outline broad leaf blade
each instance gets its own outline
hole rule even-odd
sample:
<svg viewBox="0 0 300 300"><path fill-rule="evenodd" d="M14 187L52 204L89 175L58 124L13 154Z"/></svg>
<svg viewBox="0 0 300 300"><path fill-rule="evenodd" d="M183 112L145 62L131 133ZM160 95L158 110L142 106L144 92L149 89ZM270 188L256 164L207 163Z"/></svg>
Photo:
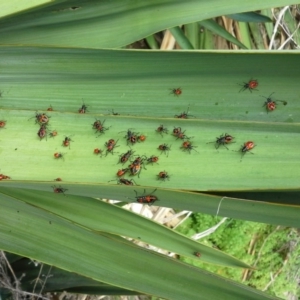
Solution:
<svg viewBox="0 0 300 300"><path fill-rule="evenodd" d="M242 2L235 0L229 1L215 0L213 6L210 1L180 0L149 0L145 1L125 0L103 1L93 0L84 1L79 0L75 1L55 3L41 9L15 16L1 22L0 37L2 44L44 45L77 47L110 48L123 46L145 37L156 32L182 24L187 24L219 16L271 7L286 6L295 2L284 0L267 0L263 2L256 0Z"/></svg>
<svg viewBox="0 0 300 300"><path fill-rule="evenodd" d="M206 262L221 265L225 265L233 267L249 267L248 265L215 249L203 245L150 220L126 210L110 204L97 200L85 197L69 196L57 195L53 193L41 192L32 190L10 189L2 190L5 194L35 206L62 218L73 222L90 230L100 232L105 232L142 241L147 243L180 255L195 259L194 252L201 252L201 258Z"/></svg>
<svg viewBox="0 0 300 300"><path fill-rule="evenodd" d="M229 285L230 281L221 278L161 255L129 245L100 234L96 234L47 212L39 209L10 197L0 196L0 203L3 216L0 220L1 229L0 236L0 248L10 252L21 254L52 265L57 265L64 269L101 281L134 290L138 293L145 293L172 299L219 299L221 294L224 299L239 299L247 297L247 299L274 299L269 296L245 286L235 284ZM174 285L171 290L170 285Z"/></svg>

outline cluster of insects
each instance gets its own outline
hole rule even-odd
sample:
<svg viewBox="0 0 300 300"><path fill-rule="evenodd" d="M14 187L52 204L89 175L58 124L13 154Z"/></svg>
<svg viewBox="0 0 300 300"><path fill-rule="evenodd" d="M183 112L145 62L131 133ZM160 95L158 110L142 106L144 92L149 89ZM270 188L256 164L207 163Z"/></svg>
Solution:
<svg viewBox="0 0 300 300"><path fill-rule="evenodd" d="M147 170L146 166L149 165L157 164L159 160L159 156L153 153L151 156L141 155L135 155L135 152L131 148L119 156L118 163L123 165L127 164L126 167L119 169L116 173L116 179L110 181L117 181L118 184L128 185L132 186L137 184L133 178L124 178L126 175L139 178L143 169ZM59 133L55 130L49 131L50 118L49 114L36 112L34 116L30 119L35 118L35 123L39 125L37 135L40 140L47 139L47 135L51 138L55 138ZM193 151L200 153L195 149L199 147L193 144L193 136L188 136L185 130L181 127L174 127L170 132L173 137L181 143L179 149L190 154ZM119 146L119 138L111 138L106 140L102 148L94 148L93 154L101 156L118 153L115 151ZM126 132L124 138L126 142L127 146L131 147L138 143L146 142L147 136L130 128ZM215 140L207 143L214 143L217 150L222 146L228 150L228 146L233 143L235 138L226 132L215 139ZM112 127L105 124L106 120L95 119L91 126L97 138L106 133ZM286 106L287 101L277 100L273 99L273 92L267 97L263 96L266 100L263 105L269 113L277 108L278 103L281 102ZM136 193L135 201L140 203L152 204L159 199L154 195L156 189L148 195L144 190L144 194L140 196ZM258 80L252 79L241 84L240 92L248 90L252 93L254 91L258 91ZM252 151L255 146L254 142L249 140L243 143L238 151L243 156L247 153L253 154ZM156 150L168 157L171 150L172 145L166 143L162 143L157 146ZM163 137L169 134L169 129L162 124L155 129L155 132ZM60 143L62 147L71 149L71 144L74 142L70 136L65 136ZM170 176L168 172L164 170L155 175L157 180L162 181L170 180ZM189 115L189 105L187 110L173 116L177 119L187 119L193 115ZM170 89L170 93L179 98L183 92L182 88L179 87ZM68 190L60 186L52 186L54 192L60 194L64 194ZM80 115L88 112L88 106L83 103L77 111ZM64 160L65 153L59 152L54 152L54 159L60 159ZM6 128L6 120L0 120L0 129ZM0 180L10 179L10 177L0 173ZM51 105L47 108L47 112L54 111ZM115 116L120 115L112 110L111 114ZM62 181L61 177L53 180L56 181ZM194 255L200 257L199 252L195 252Z"/></svg>
<svg viewBox="0 0 300 300"><path fill-rule="evenodd" d="M280 100L276 100L276 101L270 97L275 93L273 91L268 97L262 96L260 96L266 99L266 100L263 105L263 107L265 107L267 111L267 113L270 112L274 111L276 109L278 102L282 102L284 104L282 105L287 105L287 101ZM252 91L258 91L257 89L258 85L258 81L253 79L251 79L247 82L243 82L245 83L241 85L242 87L240 91L240 92L242 91L249 90L252 94Z"/></svg>
<svg viewBox="0 0 300 300"><path fill-rule="evenodd" d="M119 169L116 173L117 178L118 176L118 181L117 179L118 184L133 185L134 180L130 180L121 178L127 174L131 176L135 176L137 175L139 177L142 169L148 170L145 166L147 164L152 164L157 163L159 159L158 156L153 155L149 157L136 155L134 155L134 151L130 149L127 152L120 155L118 163L124 164L129 162L128 166L125 168ZM168 179L168 175L166 175L162 174L167 172L160 172L158 175L158 179L162 179L163 180ZM132 161L130 158L133 157Z"/></svg>

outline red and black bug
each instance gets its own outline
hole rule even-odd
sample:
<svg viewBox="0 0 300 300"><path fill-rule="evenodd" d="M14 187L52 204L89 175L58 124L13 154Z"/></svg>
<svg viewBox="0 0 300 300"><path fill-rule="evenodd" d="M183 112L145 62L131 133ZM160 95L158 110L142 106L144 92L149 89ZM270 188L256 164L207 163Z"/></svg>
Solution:
<svg viewBox="0 0 300 300"><path fill-rule="evenodd" d="M54 154L54 158L57 159L63 159L64 161L64 154L62 153L57 153L59 152L55 153Z"/></svg>
<svg viewBox="0 0 300 300"><path fill-rule="evenodd" d="M156 129L156 133L157 131L162 137L164 132L166 135L168 133L168 129L163 126L165 125L161 125Z"/></svg>
<svg viewBox="0 0 300 300"><path fill-rule="evenodd" d="M171 146L169 146L166 144L163 144L159 145L158 149L162 151L161 152L166 154L168 156L170 149L171 151Z"/></svg>
<svg viewBox="0 0 300 300"><path fill-rule="evenodd" d="M148 159L145 157L147 156L141 156L143 157L138 156L132 163L131 166L134 165L136 165L143 164L144 160Z"/></svg>
<svg viewBox="0 0 300 300"><path fill-rule="evenodd" d="M11 177L3 174L0 174L0 180L4 180L11 179Z"/></svg>
<svg viewBox="0 0 300 300"><path fill-rule="evenodd" d="M62 181L62 179L61 178L58 178L54 179L54 181Z"/></svg>
<svg viewBox="0 0 300 300"><path fill-rule="evenodd" d="M130 176L131 175L133 176L138 175L139 178L139 174L141 170L141 164L134 164L136 165L131 165L129 168L130 172Z"/></svg>
<svg viewBox="0 0 300 300"><path fill-rule="evenodd" d="M88 110L87 111L87 107L84 103L78 111L78 113L83 114L85 114Z"/></svg>
<svg viewBox="0 0 300 300"><path fill-rule="evenodd" d="M248 151L250 151L256 146L253 141L249 141L245 142L241 147L240 150L242 153L242 157L248 152L252 154L254 153L250 152Z"/></svg>
<svg viewBox="0 0 300 300"><path fill-rule="evenodd" d="M54 193L61 193L65 195L65 192L69 189L62 188L61 186L57 187L56 186L52 186Z"/></svg>
<svg viewBox="0 0 300 300"><path fill-rule="evenodd" d="M6 125L6 121L4 120L0 120L0 128L4 128Z"/></svg>
<svg viewBox="0 0 300 300"><path fill-rule="evenodd" d="M129 129L128 128L126 135L123 137L126 138L127 142L127 144L129 143L133 145L134 144L138 141L138 133L136 133L132 131Z"/></svg>
<svg viewBox="0 0 300 300"><path fill-rule="evenodd" d="M171 94L173 94L175 96L180 96L182 93L182 89L180 88L174 88L172 89L171 90Z"/></svg>
<svg viewBox="0 0 300 300"><path fill-rule="evenodd" d="M135 183L136 184L134 180L133 179L129 180L124 178L121 178L117 180L117 183L120 184L133 186L134 184L132 183ZM116 180L112 180L108 182L114 181Z"/></svg>
<svg viewBox="0 0 300 300"><path fill-rule="evenodd" d="M177 137L177 139L188 139L188 140L192 138L193 137L189 137L185 135L185 131L182 131L181 127L177 127L177 128L174 127L173 131L173 135Z"/></svg>
<svg viewBox="0 0 300 300"><path fill-rule="evenodd" d="M65 137L65 138L62 143L62 146L67 147L71 148L70 147L70 142L74 140L70 140L72 139L69 137Z"/></svg>
<svg viewBox="0 0 300 300"><path fill-rule="evenodd" d="M44 113L39 113L37 112L35 116L31 118L36 118L35 124L36 123L37 123L41 125L45 125L49 122L49 118L51 118Z"/></svg>
<svg viewBox="0 0 300 300"><path fill-rule="evenodd" d="M154 194L157 189L154 190L154 191L147 195L138 196L137 192L135 191L136 196L135 198L138 203L147 204L151 205L155 203L155 202L159 200L155 195L151 195ZM144 194L146 194L145 188L144 190Z"/></svg>
<svg viewBox="0 0 300 300"><path fill-rule="evenodd" d="M190 154L192 149L193 150L197 152L198 154L198 151L193 148L195 148L198 146L194 146L190 143L192 142L186 141L184 141L181 147L182 150L183 148L183 151L188 151Z"/></svg>
<svg viewBox="0 0 300 300"><path fill-rule="evenodd" d="M115 174L119 177L121 177L125 175L129 170L129 168L126 168L124 169L117 170L119 171Z"/></svg>
<svg viewBox="0 0 300 300"><path fill-rule="evenodd" d="M184 112L178 115L175 115L176 118L183 119L188 119L189 116L193 116L188 114L189 110L189 108L188 106L187 112Z"/></svg>
<svg viewBox="0 0 300 300"><path fill-rule="evenodd" d="M137 140L140 142L144 142L146 140L146 136L144 135L139 135L138 137L137 135Z"/></svg>
<svg viewBox="0 0 300 300"><path fill-rule="evenodd" d="M201 253L199 252L194 252L194 255L198 257L201 257Z"/></svg>
<svg viewBox="0 0 300 300"><path fill-rule="evenodd" d="M53 137L57 136L58 132L55 130L53 130L53 131L49 133L50 138L51 137Z"/></svg>
<svg viewBox="0 0 300 300"><path fill-rule="evenodd" d="M242 86L241 91L240 89L240 93L242 91L248 90L247 89L251 92L256 89L258 85L258 81L253 79L251 79L246 83L245 81L244 84L238 84Z"/></svg>
<svg viewBox="0 0 300 300"><path fill-rule="evenodd" d="M41 124L39 131L38 130L37 134L40 139L41 140L47 136L47 133L46 126L44 123L42 126Z"/></svg>
<svg viewBox="0 0 300 300"><path fill-rule="evenodd" d="M145 170L146 169L144 165L143 165L144 161L147 158L143 157L137 157L132 163L129 167L130 173L130 175L135 176L133 175L138 175L138 178L142 167L143 166Z"/></svg>
<svg viewBox="0 0 300 300"><path fill-rule="evenodd" d="M133 155L134 151L130 150L129 150L125 153L120 155L120 159L119 162L123 164L127 162L132 155Z"/></svg>
<svg viewBox="0 0 300 300"><path fill-rule="evenodd" d="M93 152L94 154L99 155L102 157L102 153L103 151L101 149L97 148L95 148Z"/></svg>
<svg viewBox="0 0 300 300"><path fill-rule="evenodd" d="M102 123L100 120L96 120L93 124L92 126L94 127L92 128L96 130L95 134L96 133L102 134L106 132L104 131L106 131L111 127L104 127L104 124L106 120L105 119Z"/></svg>
<svg viewBox="0 0 300 300"><path fill-rule="evenodd" d="M114 139L110 139L109 141L105 143L106 151L106 156L108 153L112 153L113 155L114 151L114 150L117 146L118 148L117 144L118 140L116 142Z"/></svg>
<svg viewBox="0 0 300 300"><path fill-rule="evenodd" d="M267 111L267 112L272 111L274 111L276 108L276 102L271 99L272 98L267 98L267 100L264 104L263 106L265 106Z"/></svg>
<svg viewBox="0 0 300 300"><path fill-rule="evenodd" d="M211 143L215 143L215 148L218 149L221 145L225 147L228 151L228 148L225 146L231 143L235 143L231 141L235 138L230 135L226 133L224 135L220 135L222 136L216 138L216 141L212 142L208 142Z"/></svg>
<svg viewBox="0 0 300 300"><path fill-rule="evenodd" d="M285 104L286 106L287 102L282 100L276 100L277 102L273 101L271 97L274 93L275 92L271 93L268 97L260 96L266 99L267 100L264 104L263 106L265 106L267 111L267 112L272 111L273 111L277 108L276 107L278 101L280 102L283 102L284 106Z"/></svg>
<svg viewBox="0 0 300 300"><path fill-rule="evenodd" d="M162 171L160 172L159 172L158 176L157 174L158 180L166 181L164 180L169 180L170 177L166 171Z"/></svg>
<svg viewBox="0 0 300 300"><path fill-rule="evenodd" d="M174 127L173 131L173 135L176 136L180 133L182 132L182 131L181 127L176 127L178 128Z"/></svg>
<svg viewBox="0 0 300 300"><path fill-rule="evenodd" d="M149 165L150 162L153 166L153 163L157 163L159 159L157 156L152 155L152 156L146 159L146 160Z"/></svg>

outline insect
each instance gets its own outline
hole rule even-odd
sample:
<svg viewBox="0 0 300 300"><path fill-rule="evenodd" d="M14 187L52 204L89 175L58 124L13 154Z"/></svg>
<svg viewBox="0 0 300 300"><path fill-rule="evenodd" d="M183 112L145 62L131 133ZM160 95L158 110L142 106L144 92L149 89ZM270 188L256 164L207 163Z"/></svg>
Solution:
<svg viewBox="0 0 300 300"><path fill-rule="evenodd" d="M240 150L242 153L242 158L245 154L246 153L248 152L252 154L254 153L248 151L251 151L255 146L255 145L253 141L249 141L245 142L241 147Z"/></svg>
<svg viewBox="0 0 300 300"><path fill-rule="evenodd" d="M258 81L253 79L251 79L246 83L245 81L243 85L239 84L239 85L243 86L242 87L240 91L241 93L241 91L245 91L247 88L252 94L252 90L255 90L256 89L258 85Z"/></svg>
<svg viewBox="0 0 300 300"><path fill-rule="evenodd" d="M115 113L114 110L111 110L112 115L116 116L117 115L121 115L119 113Z"/></svg>
<svg viewBox="0 0 300 300"><path fill-rule="evenodd" d="M178 115L175 115L176 118L184 119L188 119L189 116L193 116L192 115L188 115L189 109L189 108L188 106L187 112L184 112Z"/></svg>
<svg viewBox="0 0 300 300"><path fill-rule="evenodd" d="M144 165L143 164L145 159L147 159L147 158L143 156L141 157L137 157L132 163L129 167L130 173L133 176L138 174L138 178L141 170L142 165L143 166L145 170L146 169Z"/></svg>
<svg viewBox="0 0 300 300"><path fill-rule="evenodd" d="M46 126L44 123L42 126L41 124L39 131L37 133L38 137L39 135L40 140L41 140L47 136Z"/></svg>
<svg viewBox="0 0 300 300"><path fill-rule="evenodd" d="M87 111L87 107L84 103L78 111L78 113L83 114L85 114L88 110Z"/></svg>
<svg viewBox="0 0 300 300"><path fill-rule="evenodd" d="M0 120L0 128L4 128L6 125L6 121L4 120Z"/></svg>
<svg viewBox="0 0 300 300"><path fill-rule="evenodd" d="M60 159L61 157L64 161L64 154L60 153L54 153L54 158L56 159Z"/></svg>
<svg viewBox="0 0 300 300"><path fill-rule="evenodd" d="M49 133L50 138L51 137L53 137L57 136L58 132L55 130L53 130L53 131Z"/></svg>
<svg viewBox="0 0 300 300"><path fill-rule="evenodd" d="M157 189L156 189L149 194L147 195L138 196L136 190L135 192L136 196L135 198L138 203L147 204L151 205L155 203L155 202L159 200L155 195L151 195L154 194ZM145 188L144 190L144 194L146 194Z"/></svg>
<svg viewBox="0 0 300 300"><path fill-rule="evenodd" d="M93 152L94 154L102 156L102 152L104 152L100 149L98 148L95 148Z"/></svg>
<svg viewBox="0 0 300 300"><path fill-rule="evenodd" d="M129 169L130 168L126 168L124 169L117 170L119 171L115 174L119 177L121 177L126 174L126 173Z"/></svg>
<svg viewBox="0 0 300 300"><path fill-rule="evenodd" d="M101 134L108 130L111 127L104 127L105 119L102 123L100 120L96 120L93 124L92 126L94 127L92 128L96 130L96 133L100 133Z"/></svg>
<svg viewBox="0 0 300 300"><path fill-rule="evenodd" d="M141 164L135 164L137 165L132 165L129 167L130 173L130 175L134 176L138 174L138 178L139 176L139 174L141 170Z"/></svg>
<svg viewBox="0 0 300 300"><path fill-rule="evenodd" d="M199 252L194 252L193 254L198 257L201 257L201 253Z"/></svg>
<svg viewBox="0 0 300 300"><path fill-rule="evenodd" d="M130 150L125 153L120 155L120 160L119 162L123 164L127 162L129 158L133 155L134 151Z"/></svg>
<svg viewBox="0 0 300 300"><path fill-rule="evenodd" d="M133 179L129 180L127 179L121 178L117 180L117 182L118 184L129 185L133 186L134 184L132 183L135 183L136 184L134 180ZM114 181L116 180L112 180L110 181Z"/></svg>
<svg viewBox="0 0 300 300"><path fill-rule="evenodd" d="M58 178L54 179L54 181L62 181L62 179L61 178Z"/></svg>
<svg viewBox="0 0 300 300"><path fill-rule="evenodd" d="M144 142L146 140L146 136L144 135L139 135L138 137L137 135L137 140L140 142Z"/></svg>
<svg viewBox="0 0 300 300"><path fill-rule="evenodd" d="M196 151L197 153L199 152L194 149L195 148L198 146L194 146L190 143L192 142L186 141L184 141L181 147L181 149L185 150L183 151L188 151L190 154L191 150L192 150Z"/></svg>
<svg viewBox="0 0 300 300"><path fill-rule="evenodd" d="M51 118L44 113L40 113L36 112L36 115L33 117L31 118L36 118L35 124L36 123L37 123L41 125L43 124L47 124L49 122L49 118Z"/></svg>
<svg viewBox="0 0 300 300"><path fill-rule="evenodd" d="M137 142L138 138L138 133L132 132L130 129L127 130L127 134L123 137L126 138L127 142L128 145L128 143L135 144Z"/></svg>
<svg viewBox="0 0 300 300"><path fill-rule="evenodd" d="M12 178L8 176L3 174L0 174L0 180L5 180L10 179Z"/></svg>
<svg viewBox="0 0 300 300"><path fill-rule="evenodd" d="M157 163L159 159L157 156L152 155L151 157L147 158L147 163L149 164L150 162L153 166L153 163Z"/></svg>
<svg viewBox="0 0 300 300"><path fill-rule="evenodd" d="M173 135L177 137L177 139L189 139L193 137L188 137L185 135L185 131L183 131L182 132L181 127L177 127L177 128L174 127L173 131Z"/></svg>
<svg viewBox="0 0 300 300"><path fill-rule="evenodd" d="M116 145L118 141L119 140L115 141L114 139L110 139L109 141L105 143L105 147L107 148L106 151L106 156L108 153L112 153L113 155L114 151L113 153L114 148L119 147L117 146Z"/></svg>
<svg viewBox="0 0 300 300"><path fill-rule="evenodd" d="M225 146L230 143L235 143L231 141L235 138L230 135L226 133L225 134L220 136L221 137L217 137L215 142L208 142L211 143L215 143L215 147L217 150L220 146L220 145L224 146L227 150L229 149Z"/></svg>
<svg viewBox="0 0 300 300"><path fill-rule="evenodd" d="M47 108L47 111L53 111L53 109L51 105Z"/></svg>
<svg viewBox="0 0 300 300"><path fill-rule="evenodd" d="M166 154L168 156L169 151L171 150L171 146L169 146L166 144L163 144L159 145L158 149L162 151L161 152Z"/></svg>
<svg viewBox="0 0 300 300"><path fill-rule="evenodd" d="M62 143L62 146L67 147L71 148L70 147L70 142L72 141L70 137L65 137L65 138Z"/></svg>
<svg viewBox="0 0 300 300"><path fill-rule="evenodd" d="M276 102L271 99L272 98L267 98L267 100L264 104L263 106L265 106L267 111L267 112L272 111L276 109Z"/></svg>
<svg viewBox="0 0 300 300"><path fill-rule="evenodd" d="M158 180L162 180L165 181L166 179L169 180L169 176L170 177L167 172L163 171L159 172L158 176L157 174Z"/></svg>
<svg viewBox="0 0 300 300"><path fill-rule="evenodd" d="M174 127L173 131L173 135L176 136L181 132L182 132L181 127L176 127L178 128Z"/></svg>
<svg viewBox="0 0 300 300"><path fill-rule="evenodd" d="M180 96L182 93L182 89L180 88L174 88L172 89L171 90L171 94L173 94L175 96Z"/></svg>
<svg viewBox="0 0 300 300"><path fill-rule="evenodd" d="M267 112L275 110L276 108L277 103L273 100L272 99L271 97L274 93L275 92L271 93L268 97L260 96L266 99L267 100L264 104L263 106L265 106L267 111ZM286 101L278 100L275 101L283 102L284 105L288 104L287 103Z"/></svg>
<svg viewBox="0 0 300 300"><path fill-rule="evenodd" d="M57 187L56 186L52 186L54 193L63 193L65 196L65 192L69 189L62 188L61 186Z"/></svg>
<svg viewBox="0 0 300 300"><path fill-rule="evenodd" d="M156 129L156 133L157 131L162 137L164 132L166 135L168 133L168 129L163 126L165 125L161 125Z"/></svg>
<svg viewBox="0 0 300 300"><path fill-rule="evenodd" d="M132 162L131 166L136 165L143 164L144 160L147 159L145 156L141 156L143 157L138 157Z"/></svg>

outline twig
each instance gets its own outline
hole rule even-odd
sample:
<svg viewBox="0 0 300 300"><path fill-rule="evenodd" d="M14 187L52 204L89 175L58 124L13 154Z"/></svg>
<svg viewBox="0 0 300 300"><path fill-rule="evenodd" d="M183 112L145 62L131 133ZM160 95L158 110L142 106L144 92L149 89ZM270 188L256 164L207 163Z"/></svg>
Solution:
<svg viewBox="0 0 300 300"><path fill-rule="evenodd" d="M282 19L285 13L289 8L289 6L287 6L283 8L280 12L276 21L273 32L270 42L269 46L269 50L271 50L274 42L278 27L280 25L281 17ZM275 19L275 16L274 17Z"/></svg>

